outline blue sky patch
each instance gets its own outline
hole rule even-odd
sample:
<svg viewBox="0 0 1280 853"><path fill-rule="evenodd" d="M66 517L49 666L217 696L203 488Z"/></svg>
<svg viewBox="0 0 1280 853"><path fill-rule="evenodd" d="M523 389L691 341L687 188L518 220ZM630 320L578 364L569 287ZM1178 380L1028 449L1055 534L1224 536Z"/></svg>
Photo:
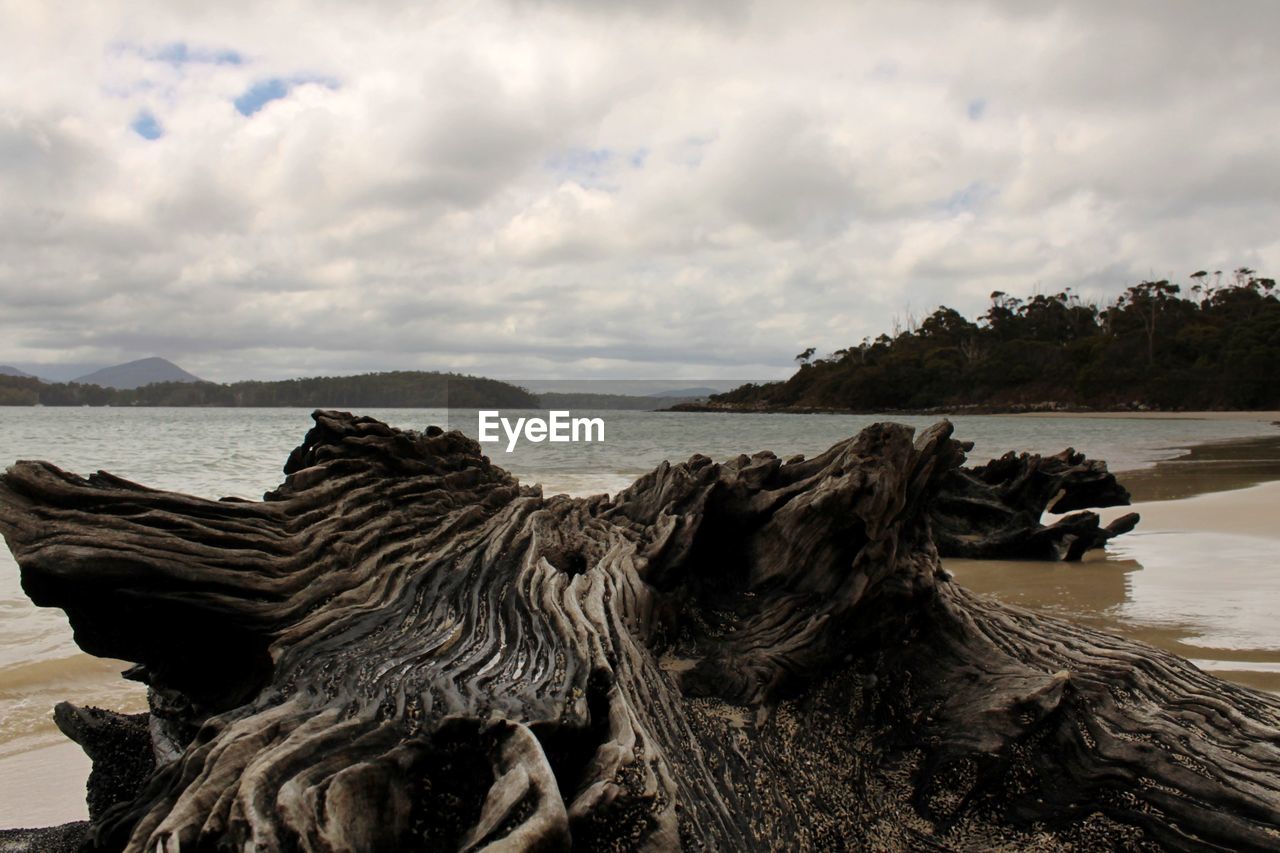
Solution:
<svg viewBox="0 0 1280 853"><path fill-rule="evenodd" d="M987 107L987 100L984 98L975 98L968 103L967 108L967 114L970 120L975 121L979 121L984 117Z"/></svg>
<svg viewBox="0 0 1280 853"><path fill-rule="evenodd" d="M151 140L156 140L164 135L163 128L153 114L148 110L141 110L130 125L131 129L144 139Z"/></svg>
<svg viewBox="0 0 1280 853"><path fill-rule="evenodd" d="M240 65L244 63L244 57L235 50L220 48L194 47L183 41L177 41L151 47L133 47L121 44L120 48L134 50L146 60L168 64L177 67L191 64Z"/></svg>
<svg viewBox="0 0 1280 853"><path fill-rule="evenodd" d="M330 89L338 88L337 82L329 78L303 75L287 78L270 78L257 81L232 101L238 112L247 117L257 113L269 102L285 98L295 86L307 84L318 84Z"/></svg>
<svg viewBox="0 0 1280 853"><path fill-rule="evenodd" d="M617 162L618 153L608 148L573 147L564 150L553 156L546 162L546 168L564 179L571 179L584 186L599 186L606 175Z"/></svg>
<svg viewBox="0 0 1280 853"><path fill-rule="evenodd" d="M251 116L272 100L282 99L287 96L290 87L286 82L278 78L274 78L256 82L234 100L234 106L243 116Z"/></svg>
<svg viewBox="0 0 1280 853"><path fill-rule="evenodd" d="M695 169L701 165L707 148L718 138L715 134L707 135L689 136L684 139L678 156L681 164L691 169Z"/></svg>
<svg viewBox="0 0 1280 853"><path fill-rule="evenodd" d="M968 212L975 212L997 197L999 193L998 189L980 180L971 183L955 192L938 206L946 214L953 216Z"/></svg>

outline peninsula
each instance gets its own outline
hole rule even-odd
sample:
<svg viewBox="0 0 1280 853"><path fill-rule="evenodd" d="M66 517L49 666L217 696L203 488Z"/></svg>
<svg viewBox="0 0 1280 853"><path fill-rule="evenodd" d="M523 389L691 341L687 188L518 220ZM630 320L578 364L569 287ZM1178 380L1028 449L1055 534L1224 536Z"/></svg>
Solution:
<svg viewBox="0 0 1280 853"><path fill-rule="evenodd" d="M784 382L745 385L702 402L672 406L678 411L902 411L1168 410L1267 409L1280 407L1280 295L1273 280L1242 267L1224 284L1219 274L1196 271L1188 288L1164 280L1143 282L1127 289L1114 303L1104 306L1083 301L1069 290L1022 299L1000 292L992 293L990 309L975 321L943 306L920 321L817 359L812 347L798 354L799 370Z"/></svg>

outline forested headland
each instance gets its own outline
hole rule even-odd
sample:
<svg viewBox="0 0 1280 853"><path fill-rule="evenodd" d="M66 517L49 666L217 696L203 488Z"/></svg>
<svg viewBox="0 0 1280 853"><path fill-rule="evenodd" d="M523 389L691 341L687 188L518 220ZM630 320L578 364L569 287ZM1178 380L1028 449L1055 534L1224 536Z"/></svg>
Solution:
<svg viewBox="0 0 1280 853"><path fill-rule="evenodd" d="M538 408L538 398L519 387L498 380L447 373L412 371L397 371L349 376L304 378L275 381L244 381L227 384L207 382L163 382L132 389L116 389L76 383L46 383L31 377L0 376L0 405L93 406L325 407L356 408L469 408L485 406L516 408Z"/></svg>
<svg viewBox="0 0 1280 853"><path fill-rule="evenodd" d="M677 407L682 409L879 411L966 408L1001 410L1054 409L1142 409L1167 410L1264 409L1280 407L1280 303L1274 280L1242 267L1228 276L1197 270L1184 285L1158 279L1135 284L1109 305L1084 301L1071 290L1022 298L995 291L989 309L974 321L945 306L891 336L884 334L817 359L813 347L797 355L799 370L785 382L746 385L711 398L708 404Z"/></svg>

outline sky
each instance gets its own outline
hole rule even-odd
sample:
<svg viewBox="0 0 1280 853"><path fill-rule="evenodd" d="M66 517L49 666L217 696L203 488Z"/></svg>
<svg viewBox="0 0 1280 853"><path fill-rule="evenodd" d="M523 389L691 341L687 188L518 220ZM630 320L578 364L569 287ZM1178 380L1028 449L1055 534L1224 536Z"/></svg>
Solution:
<svg viewBox="0 0 1280 853"><path fill-rule="evenodd" d="M1140 280L1246 266L1275 277L1280 267L1280 64L1274 58L1280 3L1247 0L895 2L512 0L505 2L100 2L0 1L0 365L109 364L159 354L212 381L433 368L502 377L783 377L805 347L831 352L947 305L975 317L995 290L1021 295L1067 288L1104 302Z"/></svg>

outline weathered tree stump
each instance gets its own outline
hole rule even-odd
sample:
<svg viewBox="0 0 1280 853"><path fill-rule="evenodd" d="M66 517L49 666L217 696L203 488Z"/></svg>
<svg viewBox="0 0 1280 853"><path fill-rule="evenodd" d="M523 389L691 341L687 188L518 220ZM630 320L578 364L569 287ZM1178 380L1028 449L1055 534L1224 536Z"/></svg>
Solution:
<svg viewBox="0 0 1280 853"><path fill-rule="evenodd" d="M482 458L478 445L458 433L412 434L339 412L316 412L314 427L288 461L286 482L261 502L211 501L153 490L101 473L82 480L45 463L19 462L0 481L0 524L35 603L64 608L85 650L138 662L131 675L150 684L153 710L141 745L139 721L63 708L63 725L105 756L124 751L134 760L117 802L98 801L85 844L104 850L366 850L975 849L1008 844L1043 849L1274 849L1280 842L1280 700L1225 683L1159 650L973 596L946 579L932 539L930 505L964 459L945 422L918 436L902 425L878 424L813 459L784 464L770 453L661 466L614 498L545 498Z"/></svg>
<svg viewBox="0 0 1280 853"><path fill-rule="evenodd" d="M1090 507L1128 506L1131 497L1102 461L1090 460L1070 448L1051 456L1011 452L981 467L955 469L945 478L930 504L932 538L942 556L987 559L1079 560L1087 551L1101 547L1110 539L1134 529L1140 517L1135 512L1123 515L1104 528ZM1041 522L1044 512L1072 513L1047 526Z"/></svg>

